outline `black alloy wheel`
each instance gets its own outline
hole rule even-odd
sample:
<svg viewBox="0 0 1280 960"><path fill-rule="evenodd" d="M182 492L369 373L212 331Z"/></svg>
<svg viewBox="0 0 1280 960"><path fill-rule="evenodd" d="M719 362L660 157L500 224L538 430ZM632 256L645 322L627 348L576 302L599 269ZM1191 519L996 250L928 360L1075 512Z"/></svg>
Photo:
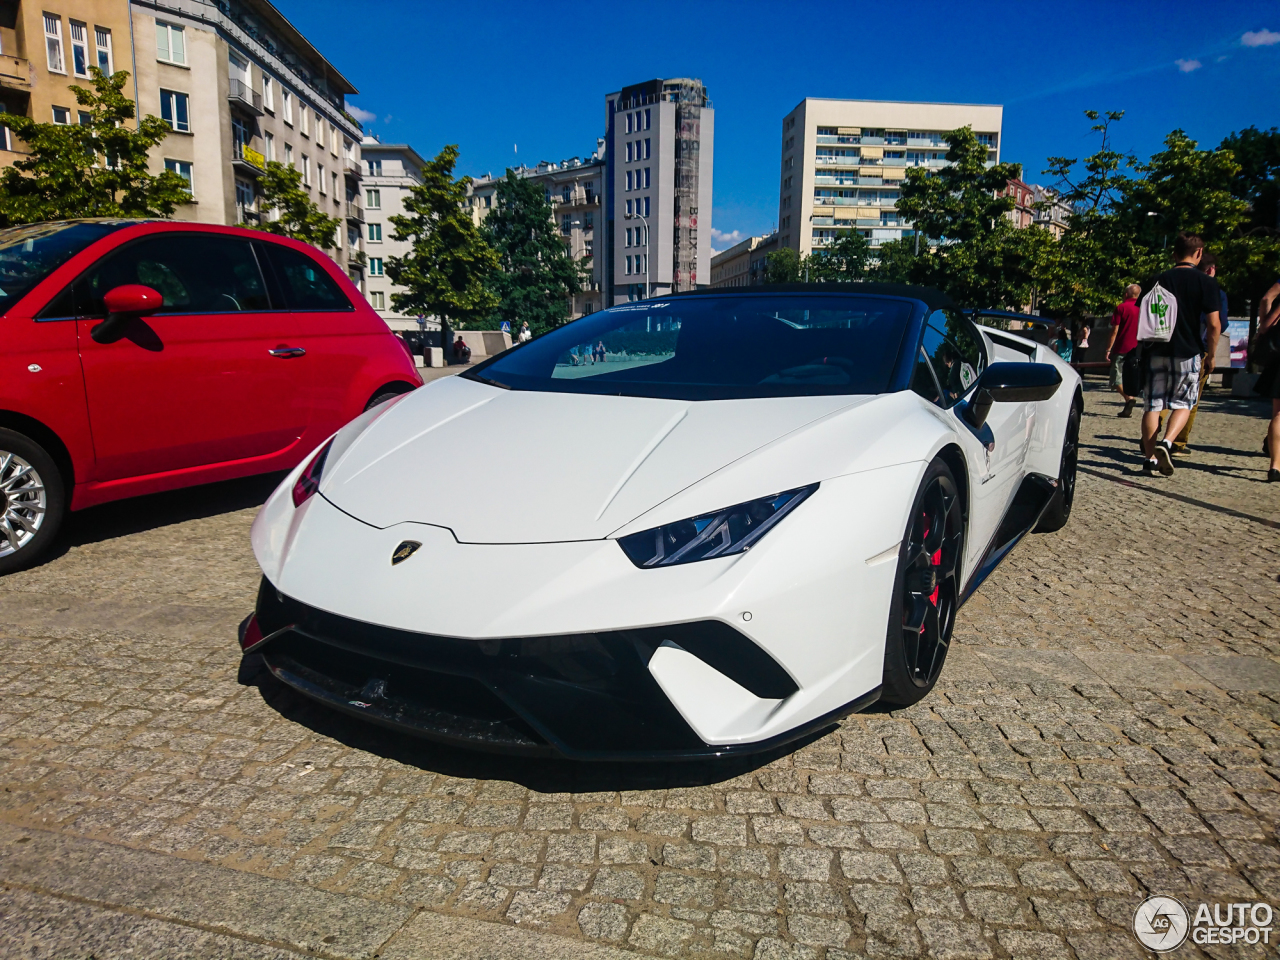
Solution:
<svg viewBox="0 0 1280 960"><path fill-rule="evenodd" d="M1080 409L1079 403L1073 403L1066 427L1060 463L1058 488L1035 528L1036 533L1057 531L1065 526L1071 514L1076 486L1079 449Z"/></svg>
<svg viewBox="0 0 1280 960"><path fill-rule="evenodd" d="M888 628L882 697L889 704L904 706L920 701L934 686L945 662L958 608L961 585L959 581L965 534L964 511L958 487L947 464L936 460L929 466L915 500L907 531L901 547Z"/></svg>

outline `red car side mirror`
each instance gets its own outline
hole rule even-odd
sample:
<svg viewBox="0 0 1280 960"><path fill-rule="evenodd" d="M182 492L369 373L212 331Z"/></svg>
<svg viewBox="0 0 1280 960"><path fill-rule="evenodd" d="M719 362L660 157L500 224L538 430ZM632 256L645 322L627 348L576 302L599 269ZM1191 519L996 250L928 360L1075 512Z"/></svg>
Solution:
<svg viewBox="0 0 1280 960"><path fill-rule="evenodd" d="M138 317L152 314L164 306L163 296L152 288L138 284L126 284L114 288L105 294L104 302L107 312L107 318L92 329L90 336L97 343L106 344L115 342L122 338L131 320Z"/></svg>

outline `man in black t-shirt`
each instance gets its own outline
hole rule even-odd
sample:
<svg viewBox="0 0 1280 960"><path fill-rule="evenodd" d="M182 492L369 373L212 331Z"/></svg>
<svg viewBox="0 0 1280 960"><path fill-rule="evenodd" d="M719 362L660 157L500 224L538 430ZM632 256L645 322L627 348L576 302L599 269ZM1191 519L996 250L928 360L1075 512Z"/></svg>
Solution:
<svg viewBox="0 0 1280 960"><path fill-rule="evenodd" d="M1178 234L1174 248L1175 266L1143 285L1144 296L1157 282L1172 294L1177 303L1177 317L1169 342L1147 344L1148 368L1144 396L1144 414L1142 422L1143 451L1147 459L1143 469L1147 475L1161 474L1167 477L1173 473L1172 443L1186 424L1199 396L1202 365L1212 373L1220 328L1220 290L1215 279L1197 269L1204 252L1204 243L1198 235ZM1157 441L1161 412L1167 408L1170 412L1164 439ZM1202 339L1200 319L1205 317L1205 331Z"/></svg>

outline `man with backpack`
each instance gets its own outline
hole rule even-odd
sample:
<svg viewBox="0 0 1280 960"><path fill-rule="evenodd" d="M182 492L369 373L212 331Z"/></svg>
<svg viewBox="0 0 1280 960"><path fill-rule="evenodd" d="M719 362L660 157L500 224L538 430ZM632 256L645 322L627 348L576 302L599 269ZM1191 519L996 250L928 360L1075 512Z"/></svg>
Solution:
<svg viewBox="0 0 1280 960"><path fill-rule="evenodd" d="M1175 266L1146 284L1139 308L1138 341L1144 345L1148 358L1142 425L1143 452L1146 457L1144 474L1170 476L1174 471L1171 442L1182 430L1198 400L1202 369L1212 373L1220 328L1220 290L1215 279L1197 269L1205 251L1202 238L1180 232L1174 243ZM1164 439L1157 440L1162 410L1170 411ZM1206 326L1202 337L1200 320L1202 315Z"/></svg>

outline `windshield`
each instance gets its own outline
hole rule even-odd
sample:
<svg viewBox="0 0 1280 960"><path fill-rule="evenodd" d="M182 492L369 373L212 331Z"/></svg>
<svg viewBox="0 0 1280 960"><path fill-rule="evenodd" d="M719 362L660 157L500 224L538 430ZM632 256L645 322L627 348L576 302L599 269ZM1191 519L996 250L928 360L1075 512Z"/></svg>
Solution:
<svg viewBox="0 0 1280 960"><path fill-rule="evenodd" d="M103 222L52 222L29 224L0 230L0 313L6 312L49 274L91 244L114 231L137 221L107 221Z"/></svg>
<svg viewBox="0 0 1280 960"><path fill-rule="evenodd" d="M885 393L913 306L911 301L881 297L810 294L767 295L688 297L630 303L584 317L476 368L465 376L520 390L703 400L842 394Z"/></svg>

